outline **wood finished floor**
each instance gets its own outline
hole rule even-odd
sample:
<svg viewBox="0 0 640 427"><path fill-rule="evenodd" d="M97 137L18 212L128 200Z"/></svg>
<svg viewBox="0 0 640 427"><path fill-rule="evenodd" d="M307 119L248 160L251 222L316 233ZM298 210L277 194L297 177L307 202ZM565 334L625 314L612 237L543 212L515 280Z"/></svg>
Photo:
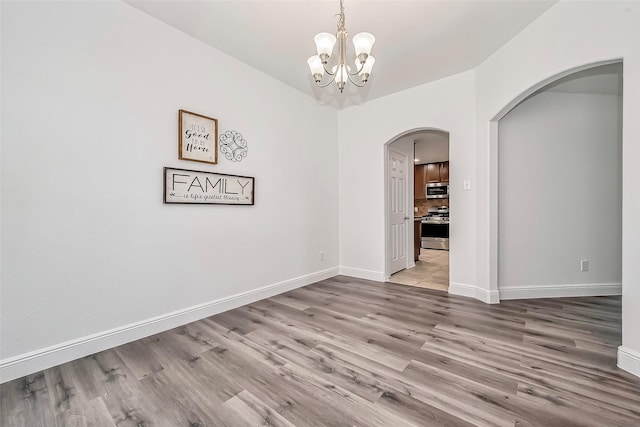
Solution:
<svg viewBox="0 0 640 427"><path fill-rule="evenodd" d="M0 426L144 426L422 426L640 426L640 380L616 368L616 348L620 343L620 297L599 297L509 301L493 306L442 292L393 284L382 284L338 276L328 280L6 383L0 387Z"/></svg>

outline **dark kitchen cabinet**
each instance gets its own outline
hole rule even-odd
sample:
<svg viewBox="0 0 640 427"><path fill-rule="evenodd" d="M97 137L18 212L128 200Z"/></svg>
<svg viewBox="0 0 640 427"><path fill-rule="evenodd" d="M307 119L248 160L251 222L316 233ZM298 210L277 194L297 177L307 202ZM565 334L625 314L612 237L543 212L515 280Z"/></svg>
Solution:
<svg viewBox="0 0 640 427"><path fill-rule="evenodd" d="M441 163L431 163L426 165L426 182L429 183L435 183L440 182L440 173Z"/></svg>
<svg viewBox="0 0 640 427"><path fill-rule="evenodd" d="M425 186L425 165L416 165L414 169L414 199L426 199Z"/></svg>
<svg viewBox="0 0 640 427"><path fill-rule="evenodd" d="M448 162L443 162L441 163L440 172L440 182L449 182L449 162L447 161Z"/></svg>
<svg viewBox="0 0 640 427"><path fill-rule="evenodd" d="M449 182L449 161L446 162L431 163L426 165L426 183Z"/></svg>

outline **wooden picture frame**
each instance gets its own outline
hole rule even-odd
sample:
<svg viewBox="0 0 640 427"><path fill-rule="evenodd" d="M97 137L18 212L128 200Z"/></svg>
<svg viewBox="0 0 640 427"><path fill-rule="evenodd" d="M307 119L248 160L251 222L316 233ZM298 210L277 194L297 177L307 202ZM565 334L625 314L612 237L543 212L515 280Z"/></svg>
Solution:
<svg viewBox="0 0 640 427"><path fill-rule="evenodd" d="M211 164L217 164L218 148L218 123L217 119L180 109L178 113L178 129L179 133L178 144L178 158L182 160L188 160Z"/></svg>
<svg viewBox="0 0 640 427"><path fill-rule="evenodd" d="M163 203L168 204L207 204L230 205L254 205L255 185L255 177L223 174L213 172L164 167L163 190Z"/></svg>

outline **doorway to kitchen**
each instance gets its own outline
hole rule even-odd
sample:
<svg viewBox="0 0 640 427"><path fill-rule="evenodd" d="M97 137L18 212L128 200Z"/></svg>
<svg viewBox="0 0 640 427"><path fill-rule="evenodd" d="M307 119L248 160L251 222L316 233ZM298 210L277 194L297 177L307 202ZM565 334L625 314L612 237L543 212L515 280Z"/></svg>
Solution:
<svg viewBox="0 0 640 427"><path fill-rule="evenodd" d="M449 227L450 223L449 186L449 132L437 129L425 129L406 134L389 143L387 149L387 262L388 282L405 285L448 291L449 283ZM397 176L398 156L402 152L414 161L408 168L406 185L400 187L404 194L400 197ZM402 253L397 247L406 247L406 260L399 260L398 255ZM402 209L398 206L407 206L403 211L404 215L397 213ZM398 221L404 221L406 226L400 227Z"/></svg>

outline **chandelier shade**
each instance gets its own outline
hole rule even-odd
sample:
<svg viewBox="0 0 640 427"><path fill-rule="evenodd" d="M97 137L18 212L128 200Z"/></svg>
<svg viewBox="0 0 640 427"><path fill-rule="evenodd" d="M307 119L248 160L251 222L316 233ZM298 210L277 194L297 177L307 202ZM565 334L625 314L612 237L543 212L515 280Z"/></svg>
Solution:
<svg viewBox="0 0 640 427"><path fill-rule="evenodd" d="M332 67L332 72L334 75L335 81L338 87L341 91L345 86L350 74L351 68L344 64L340 64Z"/></svg>
<svg viewBox="0 0 640 427"><path fill-rule="evenodd" d="M375 62L375 58L372 56L368 56L364 65L361 66L359 59L354 60L357 68L362 67L360 72L359 74L363 82L366 82L371 73L372 68Z"/></svg>
<svg viewBox="0 0 640 427"><path fill-rule="evenodd" d="M314 41L316 45L318 57L322 58L322 55L327 55L327 58L331 56L333 51L334 46L336 42L336 38L333 34L324 32L326 33L319 33L314 37Z"/></svg>
<svg viewBox="0 0 640 427"><path fill-rule="evenodd" d="M310 57L307 62L310 68L312 75L316 82L320 82L324 73L324 68L319 56L315 55Z"/></svg>
<svg viewBox="0 0 640 427"><path fill-rule="evenodd" d="M353 39L353 43L355 48L356 54L359 57L362 53L369 55L373 46L375 42L375 37L370 33L362 32L355 35Z"/></svg>
<svg viewBox="0 0 640 427"><path fill-rule="evenodd" d="M351 73L351 68L346 64L347 52L347 40L348 34L346 30L343 0L340 0L340 11L338 15L337 32L335 36L328 32L318 33L314 38L317 54L307 60L314 81L321 87L326 87L334 81L342 94L348 81L361 88L369 79L375 60L370 54L376 38L370 33L364 31L353 36L353 43L355 51L355 71ZM338 48L337 58L331 68L326 68L333 55L333 51L337 42ZM322 81L325 75L331 76L327 83L323 83ZM355 76L359 76L359 83Z"/></svg>

